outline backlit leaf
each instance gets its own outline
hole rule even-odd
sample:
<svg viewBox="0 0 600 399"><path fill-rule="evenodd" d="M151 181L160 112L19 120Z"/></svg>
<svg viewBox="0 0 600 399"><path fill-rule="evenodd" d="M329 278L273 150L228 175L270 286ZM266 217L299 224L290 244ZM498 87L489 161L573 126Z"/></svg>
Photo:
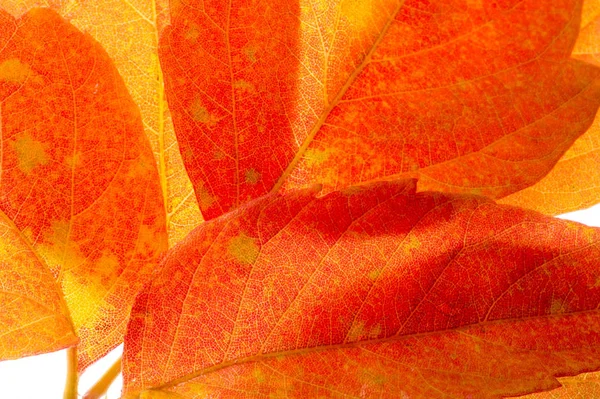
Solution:
<svg viewBox="0 0 600 399"><path fill-rule="evenodd" d="M35 8L17 20L5 13L0 13L0 111L2 146L0 185L0 208L15 224L39 256L48 266L62 288L80 343L78 347L80 370L102 356L122 341L128 314L134 298L153 270L166 247L165 216L158 176L148 141L144 134L138 108L133 102L112 62L100 45L89 36L80 32L51 10Z"/></svg>
<svg viewBox="0 0 600 399"><path fill-rule="evenodd" d="M600 55L600 44L598 41L598 37L600 34L600 3L595 0L584 0L581 22L580 32L576 43L573 52L574 55L583 55L587 54L596 55Z"/></svg>
<svg viewBox="0 0 600 399"><path fill-rule="evenodd" d="M568 377L558 378L563 387L547 392L537 393L521 397L521 399L587 399L600 397L600 373L585 373L574 377Z"/></svg>
<svg viewBox="0 0 600 399"><path fill-rule="evenodd" d="M359 397L398 398L497 398L559 387L553 376L569 375L600 368L600 230L552 218L530 211L499 205L486 198L426 192L415 194L415 181L400 181L353 187L316 198L317 188L263 197L197 228L167 255L160 273L136 300L125 340L124 379L126 398L263 398L272 397L302 398Z"/></svg>
<svg viewBox="0 0 600 399"><path fill-rule="evenodd" d="M462 0L442 0L433 2L389 0L369 1L342 0L256 1L250 3L214 0L175 2L170 26L164 30L159 47L169 102L183 158L205 218L215 217L267 192L302 187L318 181L328 191L376 178L419 177L419 188L482 194L498 198L527 187L542 178L574 141L592 122L600 97L599 70L569 58L579 28L580 0L544 2L512 0L489 2Z"/></svg>
<svg viewBox="0 0 600 399"><path fill-rule="evenodd" d="M34 354L54 351L77 344L77 339L70 321L68 311L60 290L48 268L37 256L12 222L4 213L0 212L0 304L0 360L13 359Z"/></svg>
<svg viewBox="0 0 600 399"><path fill-rule="evenodd" d="M88 33L101 44L114 62L135 102L140 108L145 132L150 141L157 165L167 216L167 228L171 245L175 244L203 220L190 182L182 162L164 92L163 79L157 53L158 38L160 31L169 21L167 0L103 0L100 7L96 1L11 0L1 2L12 15L19 16L31 8L44 6L51 7L80 30Z"/></svg>
<svg viewBox="0 0 600 399"><path fill-rule="evenodd" d="M600 202L600 112L588 130L583 134L561 158L547 176L532 186L502 199L501 203L529 208L548 214L555 215L586 208ZM582 15L581 30L573 52L574 57L600 67L600 3L596 0L586 0L584 4Z"/></svg>

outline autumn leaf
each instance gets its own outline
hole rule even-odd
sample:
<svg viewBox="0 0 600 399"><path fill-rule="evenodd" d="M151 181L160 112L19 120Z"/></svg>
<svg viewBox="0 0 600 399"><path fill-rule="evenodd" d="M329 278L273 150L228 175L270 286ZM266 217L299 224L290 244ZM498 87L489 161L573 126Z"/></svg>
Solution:
<svg viewBox="0 0 600 399"><path fill-rule="evenodd" d="M529 208L551 215L555 215L586 208L600 202L600 114L597 114L591 126L567 151L547 176L532 186L502 199L501 203ZM573 51L573 57L600 67L600 2L593 0L584 1L580 33Z"/></svg>
<svg viewBox="0 0 600 399"><path fill-rule="evenodd" d="M532 211L498 205L486 198L425 192L416 194L414 180L353 187L316 198L317 189L266 196L197 228L167 255L160 273L136 300L125 340L124 359L124 398L266 397L343 397L435 398L458 397L497 398L559 387L553 376L569 375L600 368L600 230L544 216Z"/></svg>
<svg viewBox="0 0 600 399"><path fill-rule="evenodd" d="M53 351L76 345L78 341L69 317L69 313L60 290L48 268L38 257L13 223L4 213L0 212L0 302L2 306L0 313L0 360L13 359L35 354Z"/></svg>
<svg viewBox="0 0 600 399"><path fill-rule="evenodd" d="M95 1L9 0L3 2L3 6L14 16L19 16L31 8L44 6L52 8L69 21L80 30L88 33L101 44L113 61L133 99L140 109L145 132L150 141L157 165L167 219L167 227L170 245L174 245L203 220L201 216L191 183L184 168L172 124L164 93L163 80L158 59L157 48L160 31L169 21L168 0L103 0L101 6Z"/></svg>
<svg viewBox="0 0 600 399"><path fill-rule="evenodd" d="M143 131L138 108L132 100L108 55L90 36L81 33L51 10L35 8L17 20L2 11L0 15L0 112L2 147L0 186L0 208L15 225L39 258L50 270L62 288L72 321L80 341L78 348L80 371L122 342L127 319L134 297L153 271L166 247L165 216L159 181L151 150Z"/></svg>
<svg viewBox="0 0 600 399"><path fill-rule="evenodd" d="M183 158L205 218L215 217L267 192L302 187L318 181L328 191L379 178L419 177L419 189L475 193L499 198L524 188L541 179L575 140L592 122L600 96L598 69L569 58L578 31L581 2L576 0L479 2L446 0L433 2L389 0L362 2L351 0L280 2L255 1L250 4L216 0L201 2L176 2L169 27L164 30L159 47L169 102Z"/></svg>
<svg viewBox="0 0 600 399"><path fill-rule="evenodd" d="M598 38L600 34L600 3L592 0L585 0L583 5L581 23L580 33L574 48L573 52L574 56L591 55L597 58L600 54L600 45L598 42Z"/></svg>
<svg viewBox="0 0 600 399"><path fill-rule="evenodd" d="M521 397L521 399L584 399L600 397L600 373L585 373L574 377L567 377L559 378L562 387L552 391L533 394Z"/></svg>

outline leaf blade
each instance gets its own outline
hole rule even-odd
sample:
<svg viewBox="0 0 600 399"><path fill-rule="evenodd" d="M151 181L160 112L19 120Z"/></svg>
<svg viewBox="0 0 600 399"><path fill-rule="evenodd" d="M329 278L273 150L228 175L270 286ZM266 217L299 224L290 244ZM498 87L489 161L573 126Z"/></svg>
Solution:
<svg viewBox="0 0 600 399"><path fill-rule="evenodd" d="M150 142L158 170L167 216L167 227L170 245L174 245L203 220L190 182L182 162L180 153L164 92L163 77L157 53L159 34L169 22L169 9L167 0L136 1L112 0L104 2L102 8L91 2L57 2L41 0L26 0L15 2L8 2L4 7L14 16L19 16L34 7L48 7L56 11L81 31L87 32L102 45L112 59L135 103L139 106L144 126L144 131Z"/></svg>
<svg viewBox="0 0 600 399"><path fill-rule="evenodd" d="M433 4L387 0L366 3L344 0L317 3L304 0L288 12L302 22L288 21L288 31L268 19L256 26L256 20L244 24L246 9L233 7L232 26L205 27L214 9L230 10L218 1L202 6L182 4L162 40L161 61L165 71L167 92L185 163L204 215L210 219L266 192L299 188L319 182L329 191L370 180L418 177L421 189L482 194L498 198L527 187L543 177L576 138L590 126L600 98L597 69L568 60L577 34L581 1L564 0L549 8L533 1L486 4L475 2L455 4L450 0ZM206 44L195 41L202 34L206 34ZM222 37L211 51L213 36Z"/></svg>
<svg viewBox="0 0 600 399"><path fill-rule="evenodd" d="M61 292L48 268L37 256L12 222L4 213L0 211L0 246L1 250L0 269L0 278L2 310L0 317L0 360L16 359L21 357L53 351L76 345L78 341L76 336Z"/></svg>
<svg viewBox="0 0 600 399"><path fill-rule="evenodd" d="M598 170L600 159L598 138L600 133L600 114L597 114L591 126L582 136L578 138L547 175L535 185L501 199L501 203L533 209L549 215L556 215L590 207L600 201L600 197L597 188L600 183L600 174ZM598 7L594 1L586 1L583 8L580 34L576 43L573 53L573 57L600 67L599 55L600 51L597 46L600 29L600 17Z"/></svg>
<svg viewBox="0 0 600 399"><path fill-rule="evenodd" d="M530 211L500 206L484 198L415 192L414 182L407 181L355 187L318 198L314 190L261 198L235 212L204 224L168 255L161 273L138 297L127 332L124 359L125 397L154 392L173 393L186 397L212 393L232 397L243 392L251 397L286 395L290 397L353 395L401 397L452 397L459 394L493 398L557 387L554 375L576 373L600 366L597 361L600 317L597 313L599 238L597 229L552 219ZM380 366L368 352L374 348L387 353L385 361L397 366ZM421 391L426 372L444 389ZM470 353L458 359L450 353L430 349L453 346ZM499 366L489 367L490 355ZM385 384L377 383L379 376L384 376ZM426 365L435 363L435 373ZM443 377L458 374L465 378Z"/></svg>
<svg viewBox="0 0 600 399"><path fill-rule="evenodd" d="M0 92L3 146L0 191L0 207L14 223L49 268L61 286L80 342L78 347L79 367L81 371L121 342L128 313L135 295L153 270L166 246L165 218L156 171L149 144L143 133L139 112L107 54L89 35L82 34L53 11L46 9L33 9L17 21L3 12L2 32L6 33L0 54Z"/></svg>

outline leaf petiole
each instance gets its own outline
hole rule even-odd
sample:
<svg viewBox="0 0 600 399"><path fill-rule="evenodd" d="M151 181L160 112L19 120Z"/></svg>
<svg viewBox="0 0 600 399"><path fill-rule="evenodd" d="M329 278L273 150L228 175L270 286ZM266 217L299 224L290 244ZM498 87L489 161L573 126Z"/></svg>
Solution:
<svg viewBox="0 0 600 399"><path fill-rule="evenodd" d="M75 346L67 349L67 375L63 398L66 399L77 399L78 374L77 367L77 347Z"/></svg>
<svg viewBox="0 0 600 399"><path fill-rule="evenodd" d="M121 371L121 356L115 362L105 373L88 391L83 397L82 399L97 399L104 395L110 386L114 381Z"/></svg>

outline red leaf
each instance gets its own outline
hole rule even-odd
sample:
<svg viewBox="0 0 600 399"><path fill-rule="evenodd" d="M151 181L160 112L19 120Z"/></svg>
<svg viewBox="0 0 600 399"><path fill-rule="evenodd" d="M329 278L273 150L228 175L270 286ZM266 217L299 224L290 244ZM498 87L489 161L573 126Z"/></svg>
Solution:
<svg viewBox="0 0 600 399"><path fill-rule="evenodd" d="M328 191L377 178L419 177L419 188L474 193L500 198L528 186L543 178L576 138L589 127L600 101L599 69L568 58L577 35L581 0L561 0L551 2L510 0L493 2L446 0L433 2L389 0L366 2L351 0L329 0L322 2L256 1L251 4L215 0L178 3L170 26L162 36L159 52L166 79L166 90L184 160L205 218L213 218L265 193L320 182Z"/></svg>
<svg viewBox="0 0 600 399"><path fill-rule="evenodd" d="M197 228L168 254L161 272L136 300L126 336L124 360L124 392L127 399L145 391L148 397L260 397L332 397L435 398L458 397L495 398L557 387L554 377L600 368L600 230L552 218L530 211L499 205L481 197L415 193L415 182L407 181L358 186L315 199L316 189L266 196Z"/></svg>

